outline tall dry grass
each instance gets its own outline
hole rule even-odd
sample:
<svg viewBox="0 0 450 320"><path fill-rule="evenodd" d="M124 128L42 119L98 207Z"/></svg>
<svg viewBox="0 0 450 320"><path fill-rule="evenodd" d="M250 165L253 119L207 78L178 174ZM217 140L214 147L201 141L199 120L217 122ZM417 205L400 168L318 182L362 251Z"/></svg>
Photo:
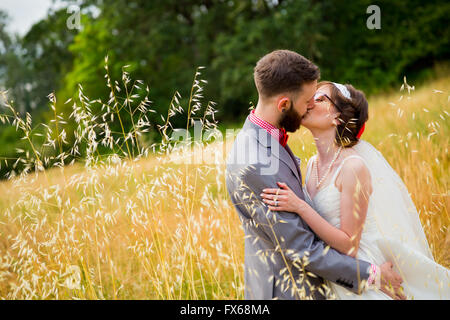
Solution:
<svg viewBox="0 0 450 320"><path fill-rule="evenodd" d="M156 146L155 153L149 152L154 146L145 146L141 138L149 125L144 115L151 109L144 103L141 120L132 132L108 133L108 120L121 107L128 107L132 94L127 93L119 100L120 85L107 78L112 95L101 111L108 115L101 121L89 112L90 100L81 93L73 109L79 124L76 145L85 142L88 156L86 160L67 165L58 153L46 159L56 167L42 172L43 155L39 152L24 158L23 162L30 163L27 175L17 176L0 184L0 299L243 299L244 236L240 222L228 198L225 186L225 155L233 140L227 139L225 143L200 144L193 149L176 149L170 138L170 117L178 112L187 111L187 129L194 120L203 121L204 128L215 129L213 104L202 106L202 84L197 71L188 105L183 108L179 103L179 94L175 94L168 113L159 129L163 136L163 145ZM449 252L448 145L449 91L450 77L443 77L409 93L405 90L369 99L370 119L363 137L380 150L404 180L417 207L436 261L450 268ZM313 140L308 132L302 129L291 136L289 143L294 152L303 159L303 171L307 158L314 154ZM118 144L122 152L100 158L95 145ZM60 134L54 135L58 119L55 109L55 122L49 137L57 151L64 142ZM190 164L185 160L200 156L216 156L216 163ZM132 158L130 146L139 144L139 154ZM132 86L127 73L122 86ZM26 119L23 124L25 136L28 129Z"/></svg>

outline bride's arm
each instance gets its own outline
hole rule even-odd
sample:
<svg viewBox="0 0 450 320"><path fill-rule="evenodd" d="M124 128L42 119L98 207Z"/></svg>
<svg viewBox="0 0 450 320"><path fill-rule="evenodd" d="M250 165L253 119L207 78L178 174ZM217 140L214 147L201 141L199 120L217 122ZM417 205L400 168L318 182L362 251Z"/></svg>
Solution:
<svg viewBox="0 0 450 320"><path fill-rule="evenodd" d="M273 199L278 189L267 189L263 190L262 197L272 211L290 211L299 214L315 233L325 242L332 247L340 252L354 257L357 252L367 211L368 201L371 191L370 173L363 163L359 160L348 159L343 167L341 173L344 178L342 183L341 202L341 221L339 229L331 225L303 200L299 198L283 183L277 183L280 187L277 198L278 203L275 208Z"/></svg>
<svg viewBox="0 0 450 320"><path fill-rule="evenodd" d="M371 177L367 168L361 160L357 159L349 159L344 164L340 173L342 178L340 209L341 214L340 221L340 230L348 237L342 243L344 249L348 255L355 256L358 250L364 224L366 218L370 194L372 193Z"/></svg>

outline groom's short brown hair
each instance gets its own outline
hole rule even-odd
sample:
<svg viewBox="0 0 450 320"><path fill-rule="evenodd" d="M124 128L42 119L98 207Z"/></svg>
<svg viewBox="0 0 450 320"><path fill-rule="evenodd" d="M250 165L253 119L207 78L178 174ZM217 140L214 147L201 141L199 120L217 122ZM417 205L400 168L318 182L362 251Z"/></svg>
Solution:
<svg viewBox="0 0 450 320"><path fill-rule="evenodd" d="M263 97L271 97L278 94L286 92L298 92L302 85L320 78L320 72L318 67L310 61L298 53L288 50L276 50L262 57L257 63L254 69L254 79L259 95Z"/></svg>

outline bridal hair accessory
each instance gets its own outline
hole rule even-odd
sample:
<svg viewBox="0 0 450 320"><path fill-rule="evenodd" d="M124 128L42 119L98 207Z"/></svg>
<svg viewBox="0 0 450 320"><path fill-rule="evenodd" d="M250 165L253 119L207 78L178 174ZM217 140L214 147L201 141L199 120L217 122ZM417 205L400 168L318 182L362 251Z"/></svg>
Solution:
<svg viewBox="0 0 450 320"><path fill-rule="evenodd" d="M350 99L351 99L351 95L347 88L343 85L342 84L333 82L334 86L338 89L345 98Z"/></svg>
<svg viewBox="0 0 450 320"><path fill-rule="evenodd" d="M333 82L333 84L341 93L345 98L350 99L351 99L351 95L348 89L343 85L342 84ZM365 129L365 122L359 131L356 137L357 139L361 139L360 138L363 133Z"/></svg>
<svg viewBox="0 0 450 320"><path fill-rule="evenodd" d="M356 137L358 138L356 139L360 139L360 138L363 133L365 129L365 123L364 123L358 133Z"/></svg>

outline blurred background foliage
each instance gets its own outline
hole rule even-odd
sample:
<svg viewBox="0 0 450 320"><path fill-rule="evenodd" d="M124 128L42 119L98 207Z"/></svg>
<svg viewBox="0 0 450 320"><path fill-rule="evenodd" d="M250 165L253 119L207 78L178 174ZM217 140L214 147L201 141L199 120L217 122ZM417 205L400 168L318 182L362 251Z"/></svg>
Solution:
<svg viewBox="0 0 450 320"><path fill-rule="evenodd" d="M405 74L412 83L426 80L439 65L448 61L450 54L448 17L450 13L450 2L437 0L386 1L358 0L350 1L302 0L97 0L74 1L62 0L67 6L78 5L81 10L81 29L68 29L67 21L71 14L66 8L50 9L46 18L38 22L22 37L7 32L8 16L0 11L0 88L7 89L16 109L24 115L28 111L33 117L33 123L49 123L54 116L46 96L53 91L57 96L56 110L67 117L71 112L71 104L63 104L67 99L75 96L80 82L87 97L107 101L109 92L105 80L104 57L109 56L109 70L112 78L120 82L123 66L127 65L132 78L142 80L149 86L155 124L161 122L160 114L166 114L172 97L177 89L182 95L181 105L186 105L196 68L205 65L202 75L208 82L205 88L205 99L217 102L217 119L223 124L240 123L248 112L249 102L257 103L257 96L253 81L253 68L257 60L265 54L276 49L290 49L302 54L320 66L322 78L351 84L371 95L400 85ZM27 148L13 126L0 125L0 157L16 157L16 148ZM381 29L370 30L365 26L369 14L365 10L374 3L381 8ZM172 125L183 127L186 120L178 116ZM4 173L10 164L3 162L0 173ZM123 124L128 128L132 124L129 119Z"/></svg>

